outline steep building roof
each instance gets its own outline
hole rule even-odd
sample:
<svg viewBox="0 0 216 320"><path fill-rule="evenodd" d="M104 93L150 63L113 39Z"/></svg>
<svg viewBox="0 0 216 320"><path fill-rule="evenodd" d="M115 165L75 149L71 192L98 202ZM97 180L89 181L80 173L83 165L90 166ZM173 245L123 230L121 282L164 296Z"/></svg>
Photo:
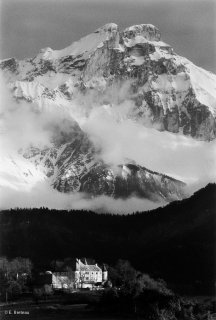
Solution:
<svg viewBox="0 0 216 320"><path fill-rule="evenodd" d="M77 259L77 263L76 270L79 271L91 272L95 271L97 272L101 272L102 270L97 264L93 265L92 265L87 264L87 262L85 259L85 264L79 259Z"/></svg>

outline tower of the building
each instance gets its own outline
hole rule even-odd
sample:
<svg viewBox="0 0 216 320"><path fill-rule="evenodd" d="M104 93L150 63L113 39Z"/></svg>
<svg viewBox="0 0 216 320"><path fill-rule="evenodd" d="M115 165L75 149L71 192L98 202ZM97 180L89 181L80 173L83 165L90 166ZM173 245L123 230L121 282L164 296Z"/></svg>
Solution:
<svg viewBox="0 0 216 320"><path fill-rule="evenodd" d="M75 287L77 288L79 284L80 280L80 260L78 259L76 259L76 263L75 274Z"/></svg>
<svg viewBox="0 0 216 320"><path fill-rule="evenodd" d="M104 282L108 280L108 273L107 269L105 265L103 265L102 272L102 281Z"/></svg>

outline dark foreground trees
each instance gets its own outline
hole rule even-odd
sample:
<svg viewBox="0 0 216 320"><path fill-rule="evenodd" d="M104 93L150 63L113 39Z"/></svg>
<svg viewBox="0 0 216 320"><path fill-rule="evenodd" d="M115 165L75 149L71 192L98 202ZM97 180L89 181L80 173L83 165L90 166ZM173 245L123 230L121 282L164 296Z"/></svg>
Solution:
<svg viewBox="0 0 216 320"><path fill-rule="evenodd" d="M28 290L27 284L32 272L33 265L29 259L19 257L11 260L9 260L3 256L0 260L0 299L6 301L13 299L15 299L19 296L24 292Z"/></svg>
<svg viewBox="0 0 216 320"><path fill-rule="evenodd" d="M216 185L208 185L207 187L197 192L190 198L171 203L165 207L156 209L152 211L127 215L98 214L86 211L59 211L42 208L38 209L17 209L0 212L0 255L12 258L19 256L28 257L38 269L48 270L51 261L62 261L67 257L92 257L100 263L106 262L113 265L117 259L121 258L130 261L135 268L151 275L155 278L164 278L174 290L185 294L213 294L215 290L215 225L216 221L215 208L215 201Z"/></svg>
<svg viewBox="0 0 216 320"><path fill-rule="evenodd" d="M115 312L126 315L131 314L136 318L148 320L178 320L213 319L211 315L215 313L216 301L213 299L208 299L200 301L195 298L183 298L177 295L167 287L167 284L161 279L155 280L148 275L135 270L128 261L119 260L114 268L109 268L109 275L113 283L113 287L104 291L100 305L105 312Z"/></svg>
<svg viewBox="0 0 216 320"><path fill-rule="evenodd" d="M162 280L155 280L148 275L135 270L131 265L129 261L119 260L115 267L109 267L109 277L113 284L113 288L105 290L100 304L105 308L107 308L111 311L117 310L121 312L136 314L140 316L145 314L145 318L158 319L165 311L175 313L179 309L178 301L172 291L168 289L166 283Z"/></svg>

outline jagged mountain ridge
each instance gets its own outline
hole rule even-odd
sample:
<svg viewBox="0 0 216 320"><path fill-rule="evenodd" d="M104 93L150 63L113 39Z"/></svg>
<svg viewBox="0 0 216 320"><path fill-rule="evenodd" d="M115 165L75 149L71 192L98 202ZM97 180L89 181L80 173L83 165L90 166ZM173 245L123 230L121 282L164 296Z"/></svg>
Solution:
<svg viewBox="0 0 216 320"><path fill-rule="evenodd" d="M136 121L155 126L160 130L165 130L175 133L182 133L199 139L208 141L214 139L216 134L216 125L215 121L216 109L216 76L196 66L188 60L177 55L170 46L162 41L160 31L152 25L139 25L130 27L120 32L116 24L112 23L106 25L62 50L53 50L49 48L42 49L36 57L19 61L13 58L4 60L0 64L15 98L37 103L41 109L53 103L62 108L68 106L82 91L85 95L92 91L98 104L107 104L111 106L120 100L128 99L133 102L133 106L126 116ZM113 100L112 88L117 86L120 90L128 80L127 97L118 97ZM104 93L111 90L110 96Z"/></svg>
<svg viewBox="0 0 216 320"><path fill-rule="evenodd" d="M63 143L58 140L53 141L53 147L49 147L42 149L37 148L32 146L26 150L20 150L21 155L32 163L47 176L52 187L61 192L69 193L70 192L82 192L90 196L94 196L105 195L114 198L127 198L133 196L137 196L141 198L145 198L155 202L167 202L183 198L185 194L184 190L185 184L178 180L172 178L166 175L151 171L131 161L126 162L117 166L113 166L105 163L99 157L100 151L93 144L77 124L73 124L73 134L66 133L68 136L63 138Z"/></svg>
<svg viewBox="0 0 216 320"><path fill-rule="evenodd" d="M15 101L28 101L30 109L33 105L37 112L42 112L47 109L51 112L57 108L61 111L69 110L72 117L74 110L73 102L79 100L81 106L85 105L84 113L87 117L93 108L98 106L118 121L129 119L147 126L153 127L161 131L165 130L189 136L202 140L209 141L215 139L216 129L215 123L216 105L216 76L194 65L188 60L177 55L170 46L162 41L160 31L152 25L142 25L132 26L120 32L116 24L108 24L62 50L43 49L35 57L19 61L14 58L4 60L0 62L0 68ZM21 156L34 165L37 171L42 172L43 179L48 179L50 185L61 192L84 192L91 196L106 195L116 198L126 198L134 195L156 201L170 201L184 198L184 183L160 173L154 172L131 161L120 163L114 168L100 159L100 152L75 121L71 118L73 130L62 136L59 130L54 136L51 146L39 149L33 145L28 149L20 151ZM118 108L123 102L128 102L129 108ZM26 179L29 174L25 172Z"/></svg>

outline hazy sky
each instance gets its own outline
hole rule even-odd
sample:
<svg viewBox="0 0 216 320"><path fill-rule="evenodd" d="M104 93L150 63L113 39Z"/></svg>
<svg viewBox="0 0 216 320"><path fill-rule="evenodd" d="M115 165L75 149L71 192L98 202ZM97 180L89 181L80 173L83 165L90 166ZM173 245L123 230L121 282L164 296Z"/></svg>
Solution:
<svg viewBox="0 0 216 320"><path fill-rule="evenodd" d="M163 40L173 46L175 51L191 60L196 64L216 73L215 44L216 35L215 22L216 1L212 0L97 0L0 0L1 6L1 37L0 47L1 51L0 58L6 58L14 56L18 58L31 57L37 54L41 48L49 46L54 49L64 48L76 40L108 22L115 22L122 28L135 24L146 23L150 23L156 25L161 30Z"/></svg>

